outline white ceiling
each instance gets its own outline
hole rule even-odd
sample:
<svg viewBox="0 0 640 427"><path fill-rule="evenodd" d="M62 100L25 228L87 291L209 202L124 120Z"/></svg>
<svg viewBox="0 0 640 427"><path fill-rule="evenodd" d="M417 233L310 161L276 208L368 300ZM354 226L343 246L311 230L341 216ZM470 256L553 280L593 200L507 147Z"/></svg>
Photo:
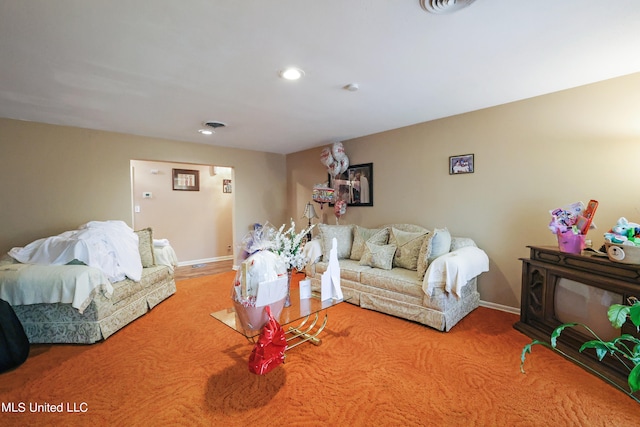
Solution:
<svg viewBox="0 0 640 427"><path fill-rule="evenodd" d="M417 0L0 0L0 117L280 153L289 153L330 143L536 96L640 71L640 0L480 0L452 15L433 15L424 11ZM295 83L280 79L277 72L290 64L304 69L306 76ZM196 132L209 119L228 124L208 138ZM342 88L349 83L359 83L360 91L350 92Z"/></svg>

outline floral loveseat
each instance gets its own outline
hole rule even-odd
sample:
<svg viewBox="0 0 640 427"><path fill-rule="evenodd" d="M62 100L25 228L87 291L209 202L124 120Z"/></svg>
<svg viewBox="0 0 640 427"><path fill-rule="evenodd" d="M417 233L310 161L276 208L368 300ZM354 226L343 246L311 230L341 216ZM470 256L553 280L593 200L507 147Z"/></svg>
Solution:
<svg viewBox="0 0 640 427"><path fill-rule="evenodd" d="M105 339L144 314L176 292L174 268L177 264L175 253L169 245L155 246L152 236L152 229L136 230L142 271L140 281L135 281L128 278L111 283L103 272L96 268L72 263L65 265L43 265L23 264L6 255L0 259L0 297L10 303L23 326L31 344L40 343L61 343L90 344ZM93 288L87 298L75 303L57 302L57 295L63 294L62 286L73 287L81 286ZM45 303L31 303L29 299L38 288L49 302Z"/></svg>
<svg viewBox="0 0 640 427"><path fill-rule="evenodd" d="M371 229L353 225L330 225L320 224L320 237L307 244L316 246L316 253L322 253L317 262L310 262L305 271L311 279L312 289L316 291L320 289L321 275L326 271L332 239L337 238L342 292L349 302L366 308L421 323L441 331L448 331L464 317L479 305L479 294L477 290L477 275L489 270L488 256L470 238L452 237L446 228L430 230L413 224L390 224Z"/></svg>

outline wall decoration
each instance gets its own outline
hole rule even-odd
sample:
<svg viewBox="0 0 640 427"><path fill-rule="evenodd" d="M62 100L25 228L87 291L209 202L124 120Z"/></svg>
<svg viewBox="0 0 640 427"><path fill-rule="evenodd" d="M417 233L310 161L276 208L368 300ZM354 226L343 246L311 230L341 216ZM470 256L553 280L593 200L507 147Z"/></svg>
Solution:
<svg viewBox="0 0 640 427"><path fill-rule="evenodd" d="M343 173L337 174L334 178L329 173L329 186L335 190L333 201L329 205L334 206L335 202L339 200L345 201L348 206L373 206L373 163L366 163L368 164L350 165Z"/></svg>
<svg viewBox="0 0 640 427"><path fill-rule="evenodd" d="M188 191L199 191L199 170L173 169L173 190Z"/></svg>
<svg viewBox="0 0 640 427"><path fill-rule="evenodd" d="M474 173L474 154L467 154L463 155L449 156L449 175L459 174Z"/></svg>
<svg viewBox="0 0 640 427"><path fill-rule="evenodd" d="M232 193L232 180L230 179L223 179L223 193Z"/></svg>

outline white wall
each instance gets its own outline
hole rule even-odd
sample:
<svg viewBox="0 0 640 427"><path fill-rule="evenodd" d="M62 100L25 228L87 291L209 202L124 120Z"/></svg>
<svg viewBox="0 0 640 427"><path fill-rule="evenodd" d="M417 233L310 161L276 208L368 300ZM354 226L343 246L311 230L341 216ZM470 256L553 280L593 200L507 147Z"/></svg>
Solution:
<svg viewBox="0 0 640 427"><path fill-rule="evenodd" d="M181 265L225 259L231 259L233 255L233 198L235 193L223 193L223 179L233 179L233 169L228 167L219 167L190 164L131 160L132 171L133 223L135 229L151 227L155 238L164 238L169 239ZM196 170L199 174L199 191L177 191L172 188L172 169L183 169ZM143 193L151 193L152 198L145 198Z"/></svg>
<svg viewBox="0 0 640 427"><path fill-rule="evenodd" d="M374 207L349 207L341 222L372 226L396 222L411 222L432 229L446 227L455 235L472 237L490 258L490 271L479 278L479 289L482 300L519 309L521 284L521 257L528 257L527 245L557 245L556 237L546 228L550 220L549 210L577 201L599 200L600 204L594 220L599 229L587 233L596 248L603 244L603 235L622 215L635 222L640 222L640 168L636 166L640 155L640 73L513 103L345 141L344 146L352 164L373 163ZM310 198L313 184L326 180L326 171L319 161L320 147L287 156L289 211L298 216ZM451 176L448 172L448 156L475 153L475 173ZM328 221L335 221L331 214Z"/></svg>
<svg viewBox="0 0 640 427"><path fill-rule="evenodd" d="M288 218L286 214L286 161L284 155L124 134L0 118L0 181L4 183L0 188L0 253L6 252L15 246L23 246L34 240L64 232L92 220L122 220L132 226L131 160L139 160L207 165L224 165L233 168L233 244L241 241L253 224L267 220L275 224L282 223ZM197 210L188 214L199 214ZM188 259L184 252L181 257Z"/></svg>

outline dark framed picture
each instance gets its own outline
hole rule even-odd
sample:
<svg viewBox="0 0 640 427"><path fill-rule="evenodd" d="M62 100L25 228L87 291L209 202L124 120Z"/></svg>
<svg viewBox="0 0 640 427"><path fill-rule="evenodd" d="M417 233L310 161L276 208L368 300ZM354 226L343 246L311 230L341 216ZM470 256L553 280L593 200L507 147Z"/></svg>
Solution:
<svg viewBox="0 0 640 427"><path fill-rule="evenodd" d="M474 154L467 154L463 155L449 156L449 174L452 175L459 174L474 173Z"/></svg>
<svg viewBox="0 0 640 427"><path fill-rule="evenodd" d="M173 190L188 191L199 191L199 170L173 169Z"/></svg>
<svg viewBox="0 0 640 427"><path fill-rule="evenodd" d="M232 180L230 179L223 179L223 193L232 193Z"/></svg>
<svg viewBox="0 0 640 427"><path fill-rule="evenodd" d="M347 206L373 206L373 163L366 164L352 165L344 172L338 175L334 178L329 175L329 186L335 190L334 195L334 202L329 204L334 207L335 201L340 200L347 202Z"/></svg>

